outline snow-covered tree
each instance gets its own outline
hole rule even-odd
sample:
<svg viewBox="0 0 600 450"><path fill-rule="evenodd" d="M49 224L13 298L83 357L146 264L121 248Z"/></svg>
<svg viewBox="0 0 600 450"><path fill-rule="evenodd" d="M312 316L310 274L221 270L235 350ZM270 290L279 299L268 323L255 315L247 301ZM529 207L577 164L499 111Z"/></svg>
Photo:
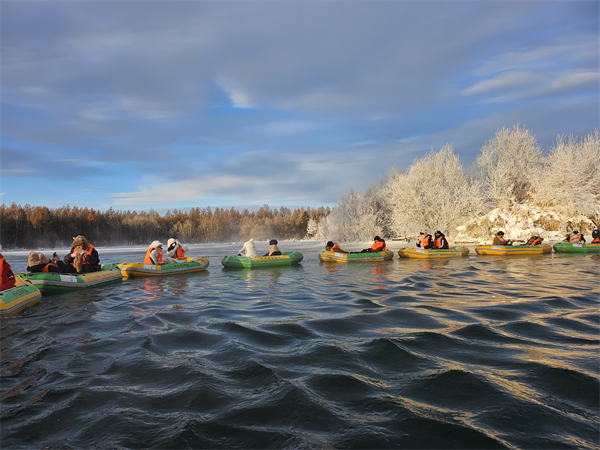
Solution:
<svg viewBox="0 0 600 450"><path fill-rule="evenodd" d="M464 220L481 211L483 206L482 189L481 183L475 180L462 166L451 145L446 145L438 152L431 152L421 159L415 160L406 173L393 168L390 172L382 193L389 215L390 227L397 235L411 235L424 227L430 230L439 230L451 236L457 226Z"/></svg>
<svg viewBox="0 0 600 450"><path fill-rule="evenodd" d="M593 214L597 211L600 201L600 141L598 129L590 133L581 141L572 136L567 139L563 136L558 136L555 144L551 149L546 161L544 168L533 187L534 191L532 203L542 207L551 206L560 212L570 216L581 214Z"/></svg>
<svg viewBox="0 0 600 450"><path fill-rule="evenodd" d="M497 131L496 135L482 147L481 152L476 161L482 177L487 198L491 207L511 205L524 202L529 196L532 185L539 177L539 173L543 165L543 158L542 151L534 135L526 128L516 125L511 129L503 128Z"/></svg>

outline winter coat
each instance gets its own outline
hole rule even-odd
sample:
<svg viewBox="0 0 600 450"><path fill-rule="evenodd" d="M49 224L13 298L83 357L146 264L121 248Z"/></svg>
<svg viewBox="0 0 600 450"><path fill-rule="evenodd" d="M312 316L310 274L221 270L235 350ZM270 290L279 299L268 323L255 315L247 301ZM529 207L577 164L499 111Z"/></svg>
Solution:
<svg viewBox="0 0 600 450"><path fill-rule="evenodd" d="M5 291L3 290L9 289L15 286L15 277L10 265L0 253L0 266L1 278L0 291Z"/></svg>
<svg viewBox="0 0 600 450"><path fill-rule="evenodd" d="M416 245L417 247L421 247L425 249L430 249L434 248L434 242L433 237L429 234L427 234L427 235L417 241Z"/></svg>
<svg viewBox="0 0 600 450"><path fill-rule="evenodd" d="M92 245L88 244L87 248L84 250L83 259L82 269L82 273L87 273L101 270L99 255L96 249ZM64 262L68 265L74 265L75 259L75 247L72 247L70 253L63 258Z"/></svg>
<svg viewBox="0 0 600 450"><path fill-rule="evenodd" d="M188 246L183 244L180 244L176 239L174 242L170 244L167 251L167 255L172 258L181 260L186 259L186 255L185 254L188 250Z"/></svg>
<svg viewBox="0 0 600 450"><path fill-rule="evenodd" d="M253 258L259 257L254 246L254 239L250 239L249 241L245 242L243 247L238 251L238 255Z"/></svg>
<svg viewBox="0 0 600 450"><path fill-rule="evenodd" d="M277 256L282 255L281 251L280 250L276 244L269 246L269 252L263 256Z"/></svg>

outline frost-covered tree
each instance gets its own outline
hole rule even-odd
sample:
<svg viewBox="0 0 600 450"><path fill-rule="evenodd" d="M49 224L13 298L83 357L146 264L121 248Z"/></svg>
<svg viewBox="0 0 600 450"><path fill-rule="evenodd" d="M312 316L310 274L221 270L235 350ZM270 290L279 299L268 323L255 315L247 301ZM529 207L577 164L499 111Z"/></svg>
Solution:
<svg viewBox="0 0 600 450"><path fill-rule="evenodd" d="M382 190L382 195L389 213L390 227L397 235L409 235L414 233L420 228L425 227L430 230L441 230L451 236L457 226L464 220L480 212L483 206L482 187L462 166L451 145L446 145L438 152L431 152L421 159L415 160L406 173L393 168L389 173L386 185Z"/></svg>
<svg viewBox="0 0 600 450"><path fill-rule="evenodd" d="M378 189L372 184L364 191L358 191L352 189L340 198L337 206L332 209L331 213L320 222L317 236L321 239L343 242L372 240L375 235L384 235L386 218Z"/></svg>
<svg viewBox="0 0 600 450"><path fill-rule="evenodd" d="M482 147L481 153L476 160L483 181L487 199L492 207L501 206L509 206L516 203L523 203L529 196L532 185L539 177L539 173L542 168L543 162L542 150L533 134L525 128L516 125L511 129L503 128L497 131L496 135Z"/></svg>
<svg viewBox="0 0 600 450"><path fill-rule="evenodd" d="M570 135L568 140L563 136L558 136L555 145L551 148L543 171L535 182L532 203L542 207L550 206L567 215L594 214L598 208L600 201L600 141L598 129L590 133L581 141Z"/></svg>

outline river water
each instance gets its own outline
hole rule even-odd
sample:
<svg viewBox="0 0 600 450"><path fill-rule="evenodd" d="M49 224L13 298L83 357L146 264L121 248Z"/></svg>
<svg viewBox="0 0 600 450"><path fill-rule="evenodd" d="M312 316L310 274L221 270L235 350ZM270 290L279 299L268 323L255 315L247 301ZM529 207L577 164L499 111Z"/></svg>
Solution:
<svg viewBox="0 0 600 450"><path fill-rule="evenodd" d="M236 253L240 245L193 247L189 255L209 255L210 267L203 273L151 278L135 278L106 287L44 297L39 304L1 322L1 448L25 448L527 448L600 448L599 330L600 267L598 255L515 257L477 256L473 250L468 258L440 261L394 259L383 263L322 263L317 259L323 243L283 242L281 251L300 250L305 258L298 266L275 269L223 269L220 257ZM141 261L145 249L100 249L102 262ZM25 269L27 253L3 253L16 271Z"/></svg>

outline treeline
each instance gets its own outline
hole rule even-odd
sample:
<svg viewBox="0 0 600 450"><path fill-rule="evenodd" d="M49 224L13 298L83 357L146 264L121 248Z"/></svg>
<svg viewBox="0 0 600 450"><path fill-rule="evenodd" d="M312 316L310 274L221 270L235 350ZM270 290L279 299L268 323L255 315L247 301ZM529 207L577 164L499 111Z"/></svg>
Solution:
<svg viewBox="0 0 600 450"><path fill-rule="evenodd" d="M0 205L0 233L3 249L69 246L73 237L82 234L95 246L136 245L148 244L156 239L163 240L173 237L185 243L222 242L247 240L252 237L257 240L276 239L300 239L306 236L309 222L318 223L331 212L328 208L297 208L292 211L288 208L272 209L266 204L256 211L216 208L213 212L210 206L204 209L193 208L188 212L176 210L168 211L163 217L152 209L148 212L123 211L110 208L106 211L68 206L53 209L43 206L18 205L13 202L10 206Z"/></svg>
<svg viewBox="0 0 600 450"><path fill-rule="evenodd" d="M451 145L447 145L437 152L432 152L417 160L404 172L393 167L386 178L362 191L352 190L342 196L329 215L312 230L312 234L321 239L341 241L369 241L376 235L387 237L416 235L419 229L440 230L450 237L456 234L456 228L469 220L486 214L496 208L507 210L518 205L528 205L552 211L565 218L585 216L597 224L600 220L600 139L598 128L581 139L559 135L549 151L543 151L532 132L516 124L512 129L501 128L491 140L486 142L472 167L465 170Z"/></svg>

